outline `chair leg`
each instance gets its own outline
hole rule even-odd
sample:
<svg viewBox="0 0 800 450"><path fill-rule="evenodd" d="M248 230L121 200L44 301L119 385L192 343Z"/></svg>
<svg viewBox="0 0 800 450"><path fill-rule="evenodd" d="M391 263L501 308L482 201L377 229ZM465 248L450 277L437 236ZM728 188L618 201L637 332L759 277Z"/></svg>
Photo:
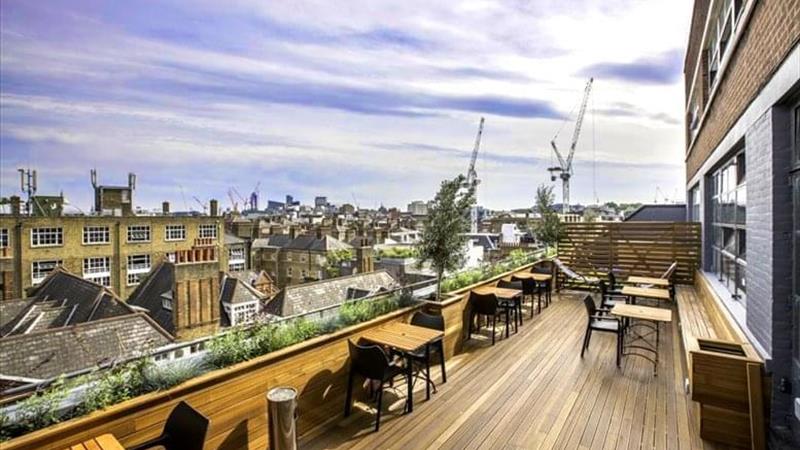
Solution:
<svg viewBox="0 0 800 450"><path fill-rule="evenodd" d="M382 407L383 385L383 381L381 381L381 382L378 393L377 405L377 409L375 429L376 432L379 431L380 422Z"/></svg>
<svg viewBox="0 0 800 450"><path fill-rule="evenodd" d="M447 381L445 365L445 353L444 349L443 340L440 340L439 345L440 355L440 359L442 378L442 383L446 383Z"/></svg>
<svg viewBox="0 0 800 450"><path fill-rule="evenodd" d="M352 390L353 376L353 372L350 368L348 375L348 381L346 393L346 400L344 412L345 417L349 416L351 411Z"/></svg>
<svg viewBox="0 0 800 450"><path fill-rule="evenodd" d="M538 302L538 314L541 314L542 304L542 292L540 288L537 292Z"/></svg>
<svg viewBox="0 0 800 450"><path fill-rule="evenodd" d="M469 315L468 326L468 340L471 339L472 333L473 324L474 318L474 314L470 313Z"/></svg>
<svg viewBox="0 0 800 450"><path fill-rule="evenodd" d="M496 318L497 318L496 314L494 314L492 320L492 345L496 344L495 343L495 339L496 331L495 333L496 327ZM488 321L488 316L487 319Z"/></svg>
<svg viewBox="0 0 800 450"><path fill-rule="evenodd" d="M591 329L588 325L587 327L583 343L581 354L581 358L583 358L585 350L587 349L589 344L591 333Z"/></svg>
<svg viewBox="0 0 800 450"><path fill-rule="evenodd" d="M621 367L622 345L622 336L621 331L617 333L617 357L616 361L617 363L617 367L620 368Z"/></svg>
<svg viewBox="0 0 800 450"><path fill-rule="evenodd" d="M430 376L430 357L431 359L430 350L430 343L425 346L425 373L426 381L425 379L426 385L426 400L430 400L431 377Z"/></svg>

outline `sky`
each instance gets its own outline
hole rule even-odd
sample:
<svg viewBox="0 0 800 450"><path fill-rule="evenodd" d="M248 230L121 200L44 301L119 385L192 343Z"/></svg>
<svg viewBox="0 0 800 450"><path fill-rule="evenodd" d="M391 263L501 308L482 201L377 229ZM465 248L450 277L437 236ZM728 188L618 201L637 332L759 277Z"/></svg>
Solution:
<svg viewBox="0 0 800 450"><path fill-rule="evenodd" d="M466 173L480 117L486 118L477 164L479 204L494 209L531 207L537 186L552 183L546 168L554 164L550 143L556 134L558 148L568 150L580 101L588 78L595 77L574 159L571 202L652 201L684 197L684 150L682 65L692 0L635 0L425 1L381 2L372 0L324 1L31 1L3 0L0 4L0 196L20 194L17 167L37 168L40 195L63 193L78 208L91 209L90 169L97 169L100 184L125 185L128 171L137 173L136 204L150 209L170 200L173 210L197 209L213 197L229 208L231 188L246 196L258 185L260 199L282 200L287 193L308 204L319 194L336 203L356 203L359 207L396 206L432 198L442 180Z"/></svg>

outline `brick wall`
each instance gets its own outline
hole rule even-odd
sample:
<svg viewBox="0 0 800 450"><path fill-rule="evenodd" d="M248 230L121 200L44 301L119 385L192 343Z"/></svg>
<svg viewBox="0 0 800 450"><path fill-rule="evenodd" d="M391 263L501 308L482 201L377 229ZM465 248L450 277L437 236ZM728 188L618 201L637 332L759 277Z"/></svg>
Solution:
<svg viewBox="0 0 800 450"><path fill-rule="evenodd" d="M698 170L777 68L791 49L800 41L800 0L757 0L749 22L721 78L714 98L706 113L703 124L693 144L688 150L686 161L687 179L691 178ZM689 83L694 75L690 69L685 82Z"/></svg>

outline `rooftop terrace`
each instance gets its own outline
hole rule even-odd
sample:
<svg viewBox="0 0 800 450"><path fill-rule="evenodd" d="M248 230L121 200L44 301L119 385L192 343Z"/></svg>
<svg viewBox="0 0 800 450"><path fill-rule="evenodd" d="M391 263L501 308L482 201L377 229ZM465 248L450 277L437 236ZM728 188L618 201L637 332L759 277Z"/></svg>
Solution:
<svg viewBox="0 0 800 450"><path fill-rule="evenodd" d="M412 415L402 415L403 385L397 388L398 395L387 394L392 400L378 433L373 433L374 413L364 404L358 404L351 417L337 421L334 426L310 430L301 440L301 449L339 448L367 449L380 448L437 448L450 449L473 448L570 448L615 449L632 448L683 449L722 448L702 441L691 411L693 406L683 387L684 371L676 326L669 326L669 332L662 334L659 375L654 378L651 363L639 358L624 358L621 370L614 365L615 336L595 332L585 358L581 359L580 350L586 323L586 313L580 300L586 293L562 292L547 309L532 319L526 312L524 325L508 339L500 339L493 348L489 340L476 338L466 344L463 352L448 361L448 383L440 384L439 370L432 371L439 390L428 401L424 400L424 383L418 382L414 398L417 404ZM681 287L681 295L694 296L694 288Z"/></svg>

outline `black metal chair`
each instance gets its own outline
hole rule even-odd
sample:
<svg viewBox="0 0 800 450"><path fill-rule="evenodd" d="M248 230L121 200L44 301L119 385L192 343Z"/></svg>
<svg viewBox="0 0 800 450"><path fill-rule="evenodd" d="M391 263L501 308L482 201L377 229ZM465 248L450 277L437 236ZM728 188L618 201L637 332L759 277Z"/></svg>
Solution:
<svg viewBox="0 0 800 450"><path fill-rule="evenodd" d="M528 278L519 278L512 276L512 281L516 281L521 282L522 286L523 296L530 297L531 303L531 317L533 317L535 308L534 307L534 296L538 297L537 298L537 303L538 313L541 313L542 294L543 290L539 288L539 286L535 280Z"/></svg>
<svg viewBox="0 0 800 450"><path fill-rule="evenodd" d="M356 374L370 380L375 380L379 382L379 387L377 391L377 407L375 431L379 431L380 420L382 409L382 398L385 383L390 382L398 375L405 375L405 369L402 365L392 362L382 348L377 345L360 345L348 340L351 361L349 370L344 417L350 416L352 400L352 388L353 380Z"/></svg>
<svg viewBox="0 0 800 450"><path fill-rule="evenodd" d="M588 349L591 337L593 331L607 332L616 334L617 338L616 353L616 365L620 368L623 345L623 327L621 321L617 318L606 315L600 314L591 295L587 295L584 299L584 302L588 317L587 326L582 348L581 353L581 358L583 358L585 351Z"/></svg>
<svg viewBox="0 0 800 450"><path fill-rule="evenodd" d="M502 279L497 282L497 287L500 288L511 289L520 291L520 296L513 299L509 306L513 308L514 316L515 332L518 331L517 324L522 325L522 305L524 293L524 288L521 281L507 281Z"/></svg>
<svg viewBox="0 0 800 450"><path fill-rule="evenodd" d="M160 446L168 450L176 449L195 450L202 450L204 445L207 432L209 425L209 420L185 402L181 400L171 412L167 419L161 435L136 447L131 450L141 450Z"/></svg>
<svg viewBox="0 0 800 450"><path fill-rule="evenodd" d="M415 372L415 382L423 367L425 371L426 389L426 394L429 399L430 395L430 385L436 390L436 386L430 378L430 364L433 356L438 355L440 359L440 364L442 376L442 384L447 382L445 363L445 355L443 337L428 344L428 352L424 347L411 352L403 354L410 358L412 362L417 364L422 367ZM409 324L444 332L445 328L444 318L440 315L433 315L422 312L416 312L411 319Z"/></svg>
<svg viewBox="0 0 800 450"><path fill-rule="evenodd" d="M608 271L608 280L607 293L615 295L621 295L622 287L617 283L616 276L613 271Z"/></svg>
<svg viewBox="0 0 800 450"><path fill-rule="evenodd" d="M604 281L600 280L599 284L601 295L601 309L610 311L616 304L624 304L628 302L627 297L618 292L610 291L609 288Z"/></svg>
<svg viewBox="0 0 800 450"><path fill-rule="evenodd" d="M470 314L468 328L468 338L471 338L473 331L473 324L475 316L478 316L478 329L480 329L480 316L487 316L487 323L491 317L492 325L492 345L495 345L496 331L496 320L499 313L503 312L505 317L506 334L508 335L509 321L509 308L498 302L496 295L492 294L479 294L471 291L469 300L470 306Z"/></svg>
<svg viewBox="0 0 800 450"><path fill-rule="evenodd" d="M552 284L556 277L554 273L554 264L550 263L547 267L540 265L536 265L531 268L531 273L551 275L551 280L549 281L536 282L539 295L545 294L545 307L549 307L551 300Z"/></svg>

